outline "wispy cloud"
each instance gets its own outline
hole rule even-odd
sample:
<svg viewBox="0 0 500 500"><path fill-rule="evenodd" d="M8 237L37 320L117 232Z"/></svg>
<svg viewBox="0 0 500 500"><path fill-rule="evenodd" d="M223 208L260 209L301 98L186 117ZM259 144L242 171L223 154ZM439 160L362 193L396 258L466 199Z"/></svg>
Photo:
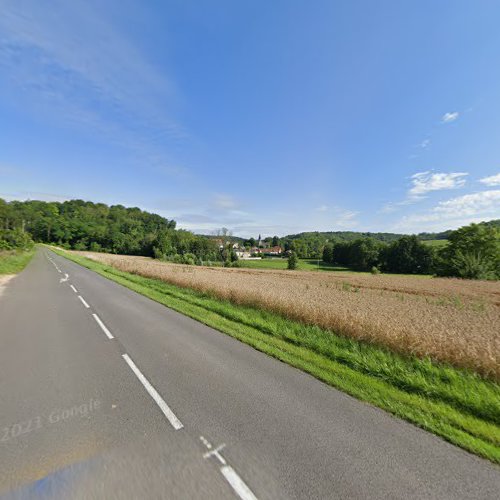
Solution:
<svg viewBox="0 0 500 500"><path fill-rule="evenodd" d="M498 174L486 177L479 180L479 182L480 182L488 186L500 186L500 173L498 173Z"/></svg>
<svg viewBox="0 0 500 500"><path fill-rule="evenodd" d="M448 112L443 115L441 119L441 122L444 123L449 123L454 121L458 119L459 115L459 112L455 112Z"/></svg>
<svg viewBox="0 0 500 500"><path fill-rule="evenodd" d="M461 188L466 182L465 177L469 174L463 172L441 173L434 173L430 171L426 171L417 173L411 176L412 186L408 192L408 197L411 199L420 199L430 192L444 190Z"/></svg>
<svg viewBox="0 0 500 500"><path fill-rule="evenodd" d="M49 0L43 3L33 0L22 2L15 0L3 0L0 21L0 64L1 78L15 89L15 98L22 102L29 101L31 112L41 114L49 121L59 120L100 136L133 152L143 165L151 166L151 157L162 157L161 165L175 165L164 146L166 142L184 137L186 133L169 112L177 98L177 90L170 77L155 67L138 47L130 34L123 31L100 3L93 0L74 0L68 3L63 0ZM178 175L178 166L163 169L169 175Z"/></svg>
<svg viewBox="0 0 500 500"><path fill-rule="evenodd" d="M332 221L332 225L334 229L338 228L339 229L349 228L353 228L359 224L356 218L359 214L359 211L344 210L340 210L334 217Z"/></svg>
<svg viewBox="0 0 500 500"><path fill-rule="evenodd" d="M405 200L387 203L381 208L380 213L385 214L393 213L402 207L416 203L426 198L429 193L438 191L456 189L463 187L466 182L465 177L470 174L463 172L439 173L428 171L415 173L410 177L412 186L408 189Z"/></svg>
<svg viewBox="0 0 500 500"><path fill-rule="evenodd" d="M325 204L318 206L316 209L316 211L320 212L324 212L328 211L329 207L326 205Z"/></svg>
<svg viewBox="0 0 500 500"><path fill-rule="evenodd" d="M420 147L423 149L427 149L430 146L431 142L431 140L429 139L425 139L420 143Z"/></svg>
<svg viewBox="0 0 500 500"><path fill-rule="evenodd" d="M500 217L500 190L488 190L465 195L440 202L428 211L403 217L401 221L395 226L395 229L420 231L458 227L465 224L482 220L486 220Z"/></svg>
<svg viewBox="0 0 500 500"><path fill-rule="evenodd" d="M239 207L239 203L232 195L219 193L214 196L212 205L215 209L222 210L233 210Z"/></svg>

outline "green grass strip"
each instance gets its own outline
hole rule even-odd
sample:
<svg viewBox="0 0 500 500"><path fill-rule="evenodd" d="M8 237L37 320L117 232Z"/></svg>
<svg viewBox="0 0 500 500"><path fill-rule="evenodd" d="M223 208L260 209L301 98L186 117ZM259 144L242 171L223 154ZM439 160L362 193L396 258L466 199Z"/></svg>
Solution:
<svg viewBox="0 0 500 500"><path fill-rule="evenodd" d="M341 337L329 331L295 322L265 310L238 305L218 299L208 294L177 286L158 280L127 273L91 260L56 250L61 255L137 292L250 345L256 349L309 373L320 380L361 400L368 402L440 436L450 442L500 465L500 386L473 373L436 363L427 359L407 358L373 345Z"/></svg>
<svg viewBox="0 0 500 500"><path fill-rule="evenodd" d="M29 263L34 254L34 251L6 251L0 252L0 275L5 274L16 274L23 270L25 266Z"/></svg>

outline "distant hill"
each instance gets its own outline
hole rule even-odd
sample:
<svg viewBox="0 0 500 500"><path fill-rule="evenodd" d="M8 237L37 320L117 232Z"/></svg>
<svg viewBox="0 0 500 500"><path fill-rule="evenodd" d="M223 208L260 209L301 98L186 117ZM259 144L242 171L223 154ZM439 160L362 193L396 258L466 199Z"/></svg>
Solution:
<svg viewBox="0 0 500 500"><path fill-rule="evenodd" d="M389 242L394 241L404 236L403 234L391 233L380 233L348 231L336 231L334 232L304 232L296 234L284 236L282 239L289 239L291 240L307 238L318 238L330 240L334 240L351 241L360 238L367 237L379 240L380 241Z"/></svg>
<svg viewBox="0 0 500 500"><path fill-rule="evenodd" d="M334 240L341 241L352 241L359 238L372 238L384 242L392 242L406 235L401 233L375 232L339 231L328 232L312 231L287 235L279 238L281 241L303 239L317 239L323 241L330 241ZM446 231L434 233L424 232L417 234L418 238L423 241L447 240L452 230L446 230ZM496 219L479 223L485 225L492 226L500 228L500 219ZM226 237L228 240L242 244L247 239L231 235ZM204 235L208 238L213 239L219 239L223 238L222 236L210 235Z"/></svg>

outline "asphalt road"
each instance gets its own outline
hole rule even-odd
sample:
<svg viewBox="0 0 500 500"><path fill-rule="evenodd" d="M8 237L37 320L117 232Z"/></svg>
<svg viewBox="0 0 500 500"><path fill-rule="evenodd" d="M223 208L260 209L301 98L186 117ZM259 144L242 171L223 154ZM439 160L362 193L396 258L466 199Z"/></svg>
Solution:
<svg viewBox="0 0 500 500"><path fill-rule="evenodd" d="M474 499L499 498L500 469L413 426L331 388L309 376L243 344L43 249L38 251L30 265L6 286L0 299L0 497L5 498L242 498L246 499L307 498L399 498Z"/></svg>

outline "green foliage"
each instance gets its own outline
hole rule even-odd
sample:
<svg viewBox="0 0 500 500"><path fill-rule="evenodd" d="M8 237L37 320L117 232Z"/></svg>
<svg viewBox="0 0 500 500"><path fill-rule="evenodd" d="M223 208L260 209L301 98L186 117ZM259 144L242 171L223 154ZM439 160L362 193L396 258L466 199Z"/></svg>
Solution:
<svg viewBox="0 0 500 500"><path fill-rule="evenodd" d="M373 239L367 238L359 239L352 242L349 249L350 266L357 270L367 271L378 264L379 260L379 255L381 248L381 243Z"/></svg>
<svg viewBox="0 0 500 500"><path fill-rule="evenodd" d="M450 232L448 245L440 250L437 268L437 274L443 276L452 276L473 279L500 279L500 229L493 224L472 224Z"/></svg>
<svg viewBox="0 0 500 500"><path fill-rule="evenodd" d="M112 253L154 256L158 258L167 258L176 254L193 254L196 258L217 260L218 250L216 243L205 237L197 236L190 232L175 229L175 221L134 208L127 208L120 205L108 206L104 204L73 200L61 203L57 202L28 201L24 202L14 201L8 203L0 199L0 228L4 228L0 234L0 248L23 248L30 243L32 237L35 241L52 244L76 250L102 251Z"/></svg>
<svg viewBox="0 0 500 500"><path fill-rule="evenodd" d="M345 338L314 326L308 326L260 309L236 305L230 302L214 298L208 294L182 288L157 280L129 274L75 255L67 257L131 289L240 340L267 354L309 373L321 380L357 398L368 402L409 421L465 449L500 464L500 429L499 386L472 373L432 362L428 359L406 358L371 344Z"/></svg>
<svg viewBox="0 0 500 500"><path fill-rule="evenodd" d="M428 274L432 272L434 265L434 252L433 248L423 243L415 236L405 236L393 242L383 250L382 255L383 267L385 271L393 273L412 274Z"/></svg>
<svg viewBox="0 0 500 500"><path fill-rule="evenodd" d="M290 252L287 263L287 269L292 270L293 270L297 269L298 265L298 259L296 254L294 251L290 251Z"/></svg>
<svg viewBox="0 0 500 500"><path fill-rule="evenodd" d="M332 244L328 244L323 251L323 258L324 262L343 266L347 266L359 271L368 271L373 267L379 266L380 260L380 254L385 244L371 238L359 238L350 242L344 241L339 241Z"/></svg>
<svg viewBox="0 0 500 500"><path fill-rule="evenodd" d="M333 262L333 244L329 243L327 244L326 244L323 250L323 254L322 259L325 262L329 263Z"/></svg>
<svg viewBox="0 0 500 500"><path fill-rule="evenodd" d="M370 271L372 275L378 275L380 274L380 270L377 268L379 267L373 266Z"/></svg>
<svg viewBox="0 0 500 500"><path fill-rule="evenodd" d="M0 231L0 250L13 250L17 249L22 250L29 250L33 248L34 243L29 233L27 233L20 229L5 229Z"/></svg>
<svg viewBox="0 0 500 500"><path fill-rule="evenodd" d="M21 271L29 262L34 254L34 250L12 250L10 251L0 251L0 275L5 274L15 274Z"/></svg>
<svg viewBox="0 0 500 500"><path fill-rule="evenodd" d="M492 260L478 253L469 252L465 253L458 251L451 259L451 266L455 271L455 275L458 277L468 279L493 280L498 278L498 273L495 272L494 264Z"/></svg>

